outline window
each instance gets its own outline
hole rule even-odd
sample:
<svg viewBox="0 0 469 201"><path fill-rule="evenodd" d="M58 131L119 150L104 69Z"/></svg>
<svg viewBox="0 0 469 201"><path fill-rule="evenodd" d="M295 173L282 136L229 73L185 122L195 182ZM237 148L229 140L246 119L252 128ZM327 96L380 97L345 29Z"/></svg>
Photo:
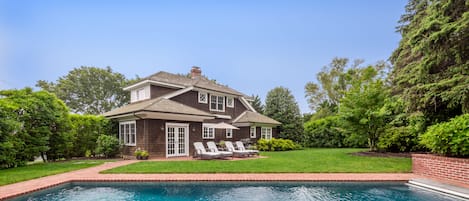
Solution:
<svg viewBox="0 0 469 201"><path fill-rule="evenodd" d="M232 129L226 129L226 138L232 138L232 134L233 135Z"/></svg>
<svg viewBox="0 0 469 201"><path fill-rule="evenodd" d="M210 109L211 111L215 111L224 112L225 111L224 102L224 96L211 95L210 98Z"/></svg>
<svg viewBox="0 0 469 201"><path fill-rule="evenodd" d="M272 139L272 128L270 127L262 127L261 130L261 138L264 139L268 140Z"/></svg>
<svg viewBox="0 0 469 201"><path fill-rule="evenodd" d="M206 125L203 126L202 138L205 139L214 139L215 133L215 132L214 128L211 128Z"/></svg>
<svg viewBox="0 0 469 201"><path fill-rule="evenodd" d="M137 92L137 100L142 100L146 98L145 92L145 88L140 88L142 89L138 89Z"/></svg>
<svg viewBox="0 0 469 201"><path fill-rule="evenodd" d="M255 126L251 126L250 129L250 138L256 138L256 127Z"/></svg>
<svg viewBox="0 0 469 201"><path fill-rule="evenodd" d="M131 91L131 103L138 101L139 101L151 98L150 97L150 85L148 85L141 88L136 89Z"/></svg>
<svg viewBox="0 0 469 201"><path fill-rule="evenodd" d="M228 103L226 103L227 107L233 108L234 106L234 98L232 97L227 97L226 100L227 98L226 102Z"/></svg>
<svg viewBox="0 0 469 201"><path fill-rule="evenodd" d="M136 125L135 121L130 121L126 122L120 122L119 131L119 142L122 144L129 146L135 146L136 144Z"/></svg>
<svg viewBox="0 0 469 201"><path fill-rule="evenodd" d="M206 105L207 101L207 93L205 92L199 92L198 95L198 102L201 103L205 103Z"/></svg>

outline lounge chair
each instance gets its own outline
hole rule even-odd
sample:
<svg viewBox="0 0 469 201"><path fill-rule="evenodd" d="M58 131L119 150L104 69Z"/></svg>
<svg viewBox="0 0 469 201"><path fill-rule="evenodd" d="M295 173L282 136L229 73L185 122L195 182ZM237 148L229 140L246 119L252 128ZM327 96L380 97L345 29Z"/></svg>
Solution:
<svg viewBox="0 0 469 201"><path fill-rule="evenodd" d="M259 151L258 150L246 149L245 149L244 145L241 141L237 141L235 142L238 149L239 150L245 151L249 151L252 155L259 155Z"/></svg>
<svg viewBox="0 0 469 201"><path fill-rule="evenodd" d="M231 141L225 141L225 146L227 147L228 151L232 152L234 157L247 157L251 155L251 153L247 151L236 150L234 147L234 146Z"/></svg>
<svg viewBox="0 0 469 201"><path fill-rule="evenodd" d="M201 158L202 159L213 159L222 158L223 156L222 154L213 152L207 152L202 142L194 142L193 144L196 151L196 156Z"/></svg>
<svg viewBox="0 0 469 201"><path fill-rule="evenodd" d="M219 151L217 146L216 146L215 142L211 141L210 141L206 143L208 147L208 148L210 151L215 153L219 153L225 157L233 157L233 152L229 151Z"/></svg>

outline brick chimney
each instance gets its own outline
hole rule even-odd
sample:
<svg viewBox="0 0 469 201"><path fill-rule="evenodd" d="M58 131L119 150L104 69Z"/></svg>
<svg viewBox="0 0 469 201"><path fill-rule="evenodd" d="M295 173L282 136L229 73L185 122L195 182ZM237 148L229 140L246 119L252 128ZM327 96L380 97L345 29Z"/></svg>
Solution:
<svg viewBox="0 0 469 201"><path fill-rule="evenodd" d="M190 72L191 72L191 78L193 79L197 79L201 77L201 72L202 72L200 68L201 67L193 66Z"/></svg>

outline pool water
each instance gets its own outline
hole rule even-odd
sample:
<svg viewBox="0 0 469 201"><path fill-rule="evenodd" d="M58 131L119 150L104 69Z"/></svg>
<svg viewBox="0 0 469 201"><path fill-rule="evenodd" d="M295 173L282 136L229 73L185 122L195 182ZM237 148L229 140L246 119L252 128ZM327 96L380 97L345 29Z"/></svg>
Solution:
<svg viewBox="0 0 469 201"><path fill-rule="evenodd" d="M170 183L166 182L156 183L145 182L147 183L70 183L46 190L33 193L14 199L19 200L37 201L41 200L54 201L121 201L147 201L151 200L172 201L249 201L286 201L293 200L297 201L316 200L342 200L340 201L357 200L364 201L368 200L399 201L432 201L459 200L453 198L412 187L402 183L334 183L300 182L290 183L282 182L278 183L230 182L178 182Z"/></svg>

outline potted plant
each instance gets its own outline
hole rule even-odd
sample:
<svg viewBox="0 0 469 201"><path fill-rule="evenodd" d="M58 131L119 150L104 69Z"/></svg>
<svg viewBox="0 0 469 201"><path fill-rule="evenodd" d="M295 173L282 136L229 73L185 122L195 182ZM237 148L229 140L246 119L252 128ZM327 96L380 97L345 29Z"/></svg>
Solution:
<svg viewBox="0 0 469 201"><path fill-rule="evenodd" d="M226 150L226 148L225 141L221 140L218 144L219 146L222 150Z"/></svg>
<svg viewBox="0 0 469 201"><path fill-rule="evenodd" d="M138 160L147 160L149 157L149 153L146 151L139 148L136 149L138 150L135 150L134 154Z"/></svg>

